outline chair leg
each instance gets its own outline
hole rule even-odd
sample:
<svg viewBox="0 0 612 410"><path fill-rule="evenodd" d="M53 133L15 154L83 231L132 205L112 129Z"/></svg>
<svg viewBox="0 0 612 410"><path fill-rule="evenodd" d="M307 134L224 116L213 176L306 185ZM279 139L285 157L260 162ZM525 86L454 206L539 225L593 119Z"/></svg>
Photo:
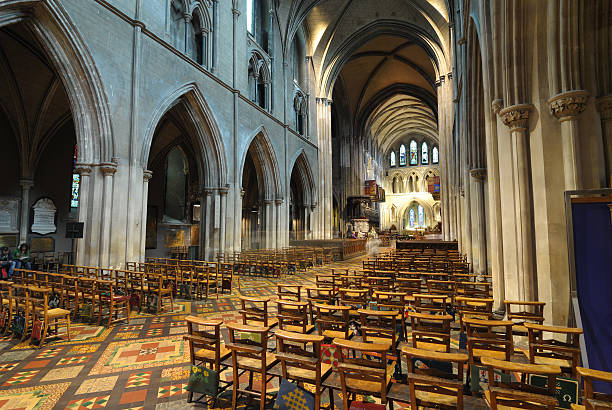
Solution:
<svg viewBox="0 0 612 410"><path fill-rule="evenodd" d="M71 327L70 319L70 315L67 315L66 319L67 333L67 338L69 342L71 340L70 331L70 325Z"/></svg>
<svg viewBox="0 0 612 410"><path fill-rule="evenodd" d="M44 321L43 328L41 329L41 333L40 342L39 346L42 347L44 343L44 339L45 340L48 328L48 319L45 318Z"/></svg>
<svg viewBox="0 0 612 410"><path fill-rule="evenodd" d="M265 408L266 395L267 385L267 375L265 371L263 371L261 377L262 375L261 395L260 406L260 410L264 410Z"/></svg>

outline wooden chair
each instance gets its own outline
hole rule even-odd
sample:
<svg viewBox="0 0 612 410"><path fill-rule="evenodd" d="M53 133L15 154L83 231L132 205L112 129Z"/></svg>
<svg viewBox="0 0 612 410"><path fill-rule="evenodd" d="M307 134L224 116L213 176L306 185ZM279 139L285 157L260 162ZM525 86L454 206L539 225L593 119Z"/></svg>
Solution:
<svg viewBox="0 0 612 410"><path fill-rule="evenodd" d="M565 374L571 374L572 378L576 378L576 369L580 364L580 351L579 337L584 331L578 328L568 328L553 326L548 326L530 323L526 323L523 325L527 328L529 337L529 353L528 357L530 363L556 365L560 367ZM568 342L564 342L553 338L549 339L544 339L544 332L552 333L565 338Z"/></svg>
<svg viewBox="0 0 612 410"><path fill-rule="evenodd" d="M31 286L29 289L29 294L32 305L32 317L34 322L41 321L41 329L39 346L43 345L48 333L49 327L54 326L54 333L56 337L65 336L70 342L70 318L71 312L65 309L57 308L50 309L48 305L51 292L51 288L42 288ZM59 333L58 327L63 325L66 329L65 333ZM30 343L32 343L34 334L30 336Z"/></svg>
<svg viewBox="0 0 612 410"><path fill-rule="evenodd" d="M330 305L319 303L314 305L316 312L315 322L317 326L319 334L323 336L328 340L336 338L349 339L352 337L352 332L349 325L349 312L352 308L348 306Z"/></svg>
<svg viewBox="0 0 612 410"><path fill-rule="evenodd" d="M514 351L512 335L512 330L513 322L509 321L489 320L484 320L469 318L465 318L463 322L465 326L467 335L467 345L470 365L475 364L481 361L483 357L489 357L500 360L509 361Z"/></svg>
<svg viewBox="0 0 612 410"><path fill-rule="evenodd" d="M232 287L234 271L234 263L228 263L220 262L218 265L218 278L220 282L220 290L223 294L227 290L230 294L232 291Z"/></svg>
<svg viewBox="0 0 612 410"><path fill-rule="evenodd" d="M398 314L396 318L401 328L401 334L404 339L407 337L407 326L405 311L408 301L408 295L404 292L393 292L375 291L372 296L376 306L376 309L381 310L394 310L398 312Z"/></svg>
<svg viewBox="0 0 612 410"><path fill-rule="evenodd" d="M412 294L415 300L414 305L415 310L420 313L435 314L446 314L446 306L447 302L450 302L450 298L446 295L438 294L439 295L429 294Z"/></svg>
<svg viewBox="0 0 612 410"><path fill-rule="evenodd" d="M460 327L461 331L465 331L463 324L464 318L473 318L487 320L491 320L493 316L492 312L494 300L491 298L476 298L460 296L455 297L455 308L460 320Z"/></svg>
<svg viewBox="0 0 612 410"><path fill-rule="evenodd" d="M397 316L398 312L394 310L381 310L359 309L358 313L360 316L361 327L360 329L363 342L368 342L382 345L387 343L389 352L397 359L399 359L398 351L399 339L397 332Z"/></svg>
<svg viewBox="0 0 612 410"><path fill-rule="evenodd" d="M278 320L279 329L290 332L306 334L312 332L314 329L314 325L308 323L308 303L304 301L281 300L277 300L277 314L276 316Z"/></svg>
<svg viewBox="0 0 612 410"><path fill-rule="evenodd" d="M492 410L521 409L541 409L554 410L559 403L555 397L556 383L556 377L562 372L558 366L546 365L523 364L507 361L499 360L489 357L482 357L482 364L487 367L488 379L488 388L485 392L485 399ZM543 375L548 377L547 389L538 388L527 385L524 381L506 383L496 380L495 375L495 371L506 373L520 373L524 376L532 374ZM528 377L522 377L526 381Z"/></svg>
<svg viewBox="0 0 612 410"><path fill-rule="evenodd" d="M183 337L189 344L191 364L205 367L213 370L219 374L230 366L221 364L231 355L231 352L221 340L221 330L222 320L208 320L192 316L188 316L184 319L187 323L188 334ZM215 396L211 407L215 407L216 401L219 395L229 386L228 382L223 381L219 377L219 382L225 384L224 388ZM193 400L193 392L189 392L188 399L189 403Z"/></svg>
<svg viewBox="0 0 612 410"><path fill-rule="evenodd" d="M412 347L424 350L443 352L450 352L450 336L452 316L448 315L436 315L413 312L408 313L411 323L411 329Z"/></svg>
<svg viewBox="0 0 612 410"><path fill-rule="evenodd" d="M464 367L468 359L467 355L460 353L447 353L411 348L404 345L402 352L406 359L408 372L407 376L410 390L410 405L412 410L416 410L423 407L428 408L442 408L463 409ZM420 359L448 363L451 370L450 374L434 368L420 367L414 365ZM457 375L452 373L453 367L457 367Z"/></svg>
<svg viewBox="0 0 612 410"><path fill-rule="evenodd" d="M307 295L307 300L309 304L309 309L310 313L311 323L315 323L314 320L314 304L318 303L327 304L334 304L335 300L335 290L331 288L306 287Z"/></svg>
<svg viewBox="0 0 612 410"><path fill-rule="evenodd" d="M236 408L239 392L251 396L259 397L260 405L260 410L264 410L265 407L267 383L271 380L273 376L268 377L269 370L277 363L277 359L274 353L267 351L268 334L269 328L267 327L252 326L233 323L227 323L226 326L229 332L230 343L226 345L231 351L232 358L233 380L233 385L232 408ZM246 389L239 388L239 376L245 372L249 372L249 383ZM261 387L260 392L253 389L253 373L260 373Z"/></svg>
<svg viewBox="0 0 612 410"><path fill-rule="evenodd" d="M23 332L20 336L21 341L25 340L33 322L32 317L32 305L29 294L30 291L27 285L16 284L12 284L10 289L9 298L11 299L13 308L13 315L9 319L9 328L15 315L23 315L25 320ZM12 337L16 336L14 333Z"/></svg>
<svg viewBox="0 0 612 410"><path fill-rule="evenodd" d="M261 298L251 297L240 295L239 298L241 305L239 312L242 316L242 320L244 325L262 326L270 329L278 324L278 319L269 317L268 310L268 304L270 299L266 297Z"/></svg>
<svg viewBox="0 0 612 410"><path fill-rule="evenodd" d="M387 358L388 344L380 344L360 342L336 338L332 342L340 349L347 349L353 352L352 359L349 354L339 354L339 359L338 370L340 377L340 383L343 396L343 406L344 410L348 410L350 406L349 397L350 394L354 395L359 394L379 397L383 405L386 405L387 399L387 394L391 384L391 379L394 372L395 363L387 364Z"/></svg>
<svg viewBox="0 0 612 410"><path fill-rule="evenodd" d="M603 409L612 409L612 395L608 394L600 393L594 391L593 382L596 381L596 382L612 384L612 373L608 372L580 367L576 367L576 371L583 382L583 406L572 404L571 407L574 410L580 410L584 409L588 410Z"/></svg>
<svg viewBox="0 0 612 410"><path fill-rule="evenodd" d="M104 308L108 309L108 316L107 327L110 327L112 324L125 319L128 325L130 318L130 296L127 288L127 284L124 280L117 282L110 280L97 280L98 304L98 326L101 322ZM123 318L119 317L119 313L124 313L125 317Z"/></svg>
<svg viewBox="0 0 612 410"><path fill-rule="evenodd" d="M277 284L277 295L279 299L284 300L301 301L301 291L302 285L290 284Z"/></svg>
<svg viewBox="0 0 612 410"><path fill-rule="evenodd" d="M521 301L503 300L506 307L506 311L507 319L515 322L515 326L513 328L513 334L520 336L527 336L528 334L527 328L524 325L525 322L530 323L543 324L544 320L544 312L545 302L533 301Z"/></svg>
<svg viewBox="0 0 612 410"><path fill-rule="evenodd" d="M96 287L96 279L91 277L84 276L78 278L77 286L79 306L78 311L79 315L81 316L83 312L81 308L83 305L87 304L91 305L91 316L87 322L92 322L97 313L99 308L98 297ZM81 317L81 321L85 318Z"/></svg>
<svg viewBox="0 0 612 410"><path fill-rule="evenodd" d="M332 372L332 365L321 363L321 347L324 337L315 335L307 335L280 330L275 333L277 350L276 357L281 362L282 376L284 379L294 381L300 384L307 383L314 385L315 389L315 410L320 410L320 401L322 390L321 386L323 381Z"/></svg>
<svg viewBox="0 0 612 410"><path fill-rule="evenodd" d="M359 319L360 316L357 309L367 309L370 293L370 289L361 289L341 288L338 290L339 296L339 301L340 305L352 307L349 313L349 319Z"/></svg>
<svg viewBox="0 0 612 410"><path fill-rule="evenodd" d="M173 300L173 289L170 287L165 285L163 276L161 274L151 273L146 273L143 277L143 289L147 295L147 297L153 297L157 299L156 308L156 313L160 313L168 306L164 304L164 300L169 300L170 304L170 311L174 311Z"/></svg>
<svg viewBox="0 0 612 410"><path fill-rule="evenodd" d="M2 317L4 322L2 327L0 329L3 333L7 333L10 329L10 323L12 319L13 315L13 308L14 304L11 291L12 281L0 280L0 317Z"/></svg>

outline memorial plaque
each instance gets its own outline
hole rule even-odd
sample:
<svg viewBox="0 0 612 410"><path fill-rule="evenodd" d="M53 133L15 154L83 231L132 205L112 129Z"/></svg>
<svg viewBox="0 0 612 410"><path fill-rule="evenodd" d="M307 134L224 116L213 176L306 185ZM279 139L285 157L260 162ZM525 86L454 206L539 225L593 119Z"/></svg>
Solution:
<svg viewBox="0 0 612 410"><path fill-rule="evenodd" d="M6 246L10 248L12 248L17 247L18 235L14 234L12 235L8 234L10 235L0 235L0 247L2 247Z"/></svg>
<svg viewBox="0 0 612 410"><path fill-rule="evenodd" d="M18 222L20 199L0 199L0 233L17 233L19 230L18 226Z"/></svg>
<svg viewBox="0 0 612 410"><path fill-rule="evenodd" d="M34 213L34 220L31 228L32 232L41 234L43 235L56 232L55 219L56 207L51 199L47 198L42 198L35 203L33 207Z"/></svg>
<svg viewBox="0 0 612 410"><path fill-rule="evenodd" d="M175 231L167 231L165 238L165 244L167 248L185 246L185 230L177 230Z"/></svg>
<svg viewBox="0 0 612 410"><path fill-rule="evenodd" d="M35 238L31 238L30 249L31 253L54 252L55 250L55 245L53 237L39 237Z"/></svg>

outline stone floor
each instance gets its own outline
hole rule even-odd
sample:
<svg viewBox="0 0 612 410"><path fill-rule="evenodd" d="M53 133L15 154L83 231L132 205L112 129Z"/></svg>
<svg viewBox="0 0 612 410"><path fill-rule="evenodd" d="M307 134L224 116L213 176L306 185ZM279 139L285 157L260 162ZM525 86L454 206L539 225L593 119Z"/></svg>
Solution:
<svg viewBox="0 0 612 410"><path fill-rule="evenodd" d="M109 328L76 324L72 329L73 341L61 340L51 341L41 348L33 349L24 343L18 343L9 337L0 338L0 409L92 409L101 408L124 409L164 409L193 407L206 408L205 404L188 404L186 389L189 372L189 352L182 338L186 331L184 317L190 314L208 318L218 318L226 322L239 321L238 287L235 283L233 293L208 301L192 301L178 300L173 312L158 315L134 314L129 325L121 324ZM263 278L249 278L240 282L240 291L247 295L275 295L277 282L312 284L313 271L277 279ZM357 268L361 267L361 258L342 263L334 263L333 267ZM231 408L231 392L228 400L222 400L217 404L221 408ZM220 376L231 381L231 371ZM275 380L269 387L273 390L279 387Z"/></svg>

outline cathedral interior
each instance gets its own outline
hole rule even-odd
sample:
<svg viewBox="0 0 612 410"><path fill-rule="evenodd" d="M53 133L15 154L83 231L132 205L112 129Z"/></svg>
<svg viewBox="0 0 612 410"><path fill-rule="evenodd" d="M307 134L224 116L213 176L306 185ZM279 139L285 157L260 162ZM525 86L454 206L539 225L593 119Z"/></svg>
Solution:
<svg viewBox="0 0 612 410"><path fill-rule="evenodd" d="M612 0L0 0L0 409L112 409L229 408L331 409L468 408L598 409L612 406Z"/></svg>

